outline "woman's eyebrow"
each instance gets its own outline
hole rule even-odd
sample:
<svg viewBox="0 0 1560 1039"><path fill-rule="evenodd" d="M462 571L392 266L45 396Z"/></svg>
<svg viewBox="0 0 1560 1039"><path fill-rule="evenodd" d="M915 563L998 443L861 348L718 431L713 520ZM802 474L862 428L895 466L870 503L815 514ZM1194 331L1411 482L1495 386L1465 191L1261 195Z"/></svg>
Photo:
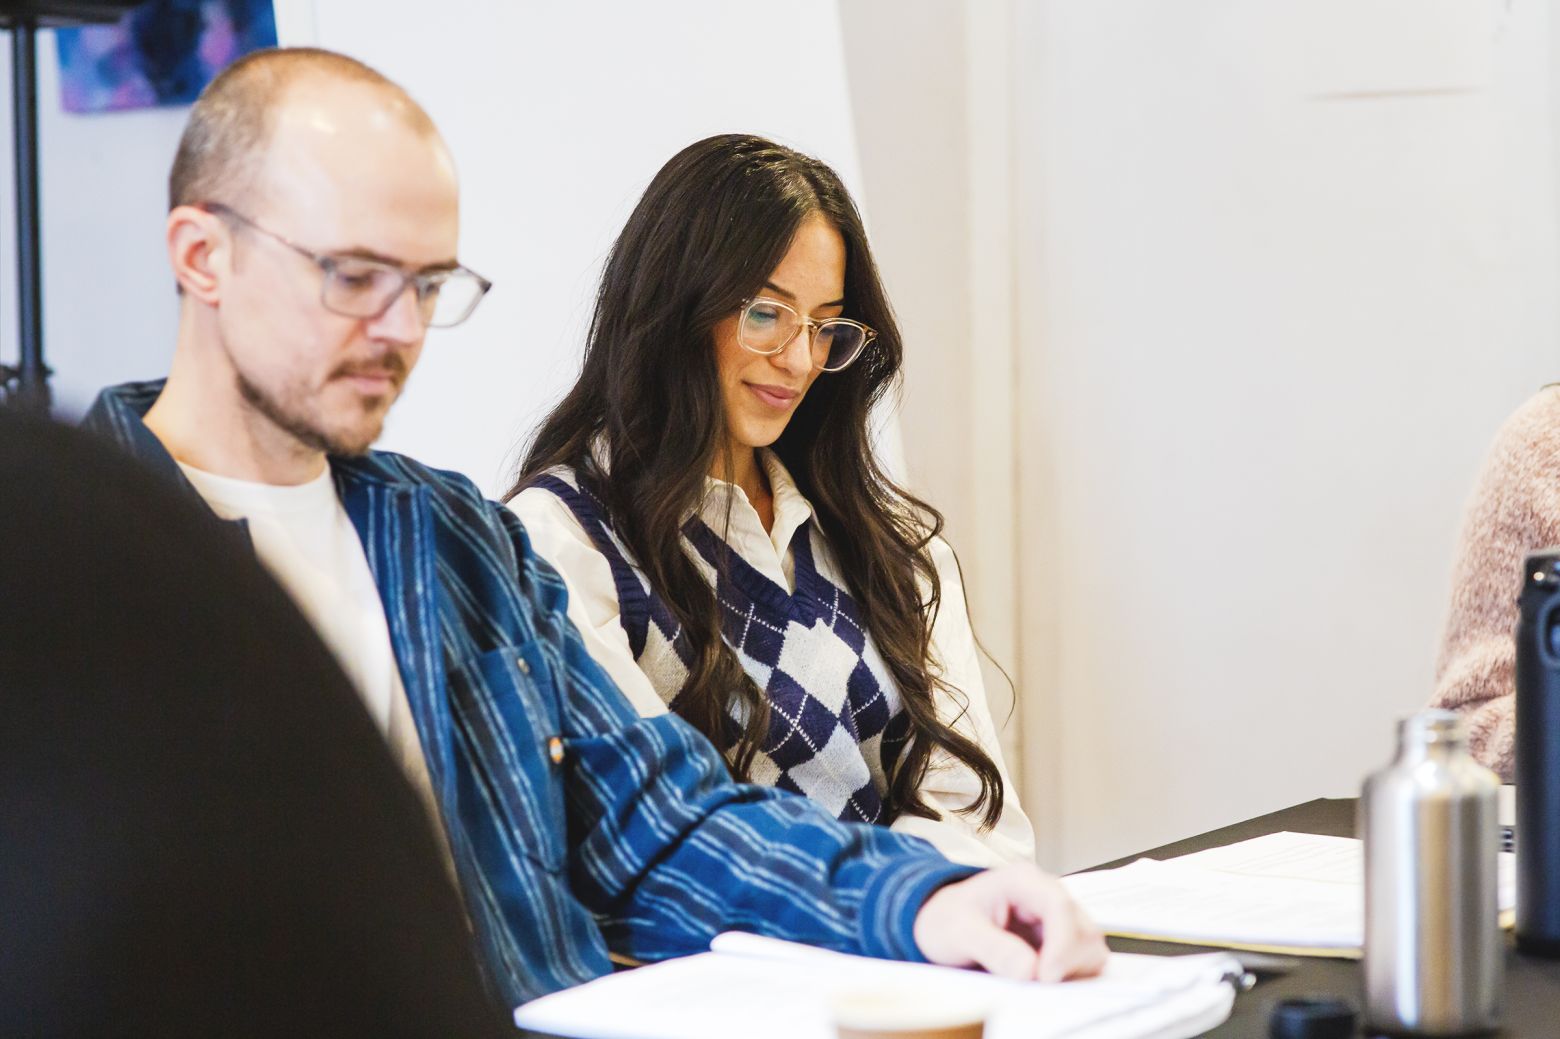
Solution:
<svg viewBox="0 0 1560 1039"><path fill-rule="evenodd" d="M793 302L798 299L795 294L770 281L766 281L763 287ZM822 309L834 307L843 307L846 300L842 297L836 300L818 305L815 309Z"/></svg>

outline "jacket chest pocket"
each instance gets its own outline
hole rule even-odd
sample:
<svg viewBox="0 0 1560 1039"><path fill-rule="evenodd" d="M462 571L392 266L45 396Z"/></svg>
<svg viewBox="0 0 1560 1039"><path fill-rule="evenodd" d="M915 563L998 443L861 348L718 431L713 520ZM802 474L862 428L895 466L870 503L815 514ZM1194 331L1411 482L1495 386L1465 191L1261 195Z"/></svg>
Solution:
<svg viewBox="0 0 1560 1039"><path fill-rule="evenodd" d="M500 648L470 659L451 671L450 680L455 742L472 768L461 770L457 781L462 821L478 858L488 863L511 861L514 855L523 855L553 872L564 868L567 852L567 826L563 786L564 742L561 735L560 713L548 663L535 641L518 646Z"/></svg>

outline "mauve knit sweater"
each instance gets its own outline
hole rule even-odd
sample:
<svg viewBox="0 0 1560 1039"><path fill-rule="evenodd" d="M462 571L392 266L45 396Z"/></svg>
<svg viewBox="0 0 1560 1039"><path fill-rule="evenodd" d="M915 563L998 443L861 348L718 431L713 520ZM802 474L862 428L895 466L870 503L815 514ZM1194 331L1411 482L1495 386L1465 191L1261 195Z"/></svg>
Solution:
<svg viewBox="0 0 1560 1039"><path fill-rule="evenodd" d="M1517 606L1524 556L1534 550L1560 545L1560 386L1551 386L1529 399L1503 424L1488 455L1467 512L1455 566L1450 609L1438 659L1434 705L1458 711L1468 723L1473 754L1508 782L1512 780L1515 724L1514 667Z"/></svg>

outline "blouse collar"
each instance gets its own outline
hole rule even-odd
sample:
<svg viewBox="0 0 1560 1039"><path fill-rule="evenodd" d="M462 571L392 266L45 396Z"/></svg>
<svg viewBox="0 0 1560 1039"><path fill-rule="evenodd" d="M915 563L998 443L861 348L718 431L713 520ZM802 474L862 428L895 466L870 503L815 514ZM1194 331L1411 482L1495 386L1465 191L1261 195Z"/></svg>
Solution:
<svg viewBox="0 0 1560 1039"><path fill-rule="evenodd" d="M766 533L756 510L743 490L734 483L707 476L705 493L700 509L701 518L719 535L725 534L725 538L739 554L750 561L772 555L777 572L797 530L812 517L813 509L784 464L772 450L759 449L758 456L768 478L772 494L774 515L772 529ZM761 556L753 551L761 545L769 550ZM729 530L726 529L729 503Z"/></svg>

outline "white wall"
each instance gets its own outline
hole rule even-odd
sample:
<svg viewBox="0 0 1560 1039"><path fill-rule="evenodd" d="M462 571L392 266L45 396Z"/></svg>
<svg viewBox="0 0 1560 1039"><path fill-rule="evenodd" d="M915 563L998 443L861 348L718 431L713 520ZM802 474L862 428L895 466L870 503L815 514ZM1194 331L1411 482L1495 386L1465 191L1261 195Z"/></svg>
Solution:
<svg viewBox="0 0 1560 1039"><path fill-rule="evenodd" d="M903 333L905 353L902 428L913 484L939 491L935 504L944 514L955 546L974 541L975 485L968 463L974 449L970 431L956 418L972 410L972 369L968 362L970 314L970 207L963 12L960 5L937 0L843 0L840 6L852 115L860 150L862 184L872 203L871 243Z"/></svg>
<svg viewBox="0 0 1560 1039"><path fill-rule="evenodd" d="M1483 449L1504 414L1556 371L1556 231L1548 11L1540 0L1189 2L1054 2L1016 5L1021 327L1020 515L1036 529L1019 571L1026 602L1041 602L1024 623L1027 753L1051 763L1054 799L1040 809L1053 862L1079 866L1320 795L1347 795L1391 752L1394 719L1427 699L1459 513Z"/></svg>
<svg viewBox="0 0 1560 1039"><path fill-rule="evenodd" d="M1503 415L1555 370L1555 181L1549 12L1538 0L1307 0L1270 4L1058 0L949 5L929 0L842 0L847 52L877 248L907 336L905 427L911 482L948 513L950 534L965 556L978 622L1020 677L1023 786L1048 865L1080 866L1320 795L1346 796L1390 751L1394 721L1427 698L1457 524L1478 460ZM990 426L1004 416L1017 474L1005 513ZM1003 647L1003 603L1017 614L1012 648Z"/></svg>
<svg viewBox="0 0 1560 1039"><path fill-rule="evenodd" d="M463 181L463 259L497 285L467 326L431 335L416 374L391 419L383 445L468 474L493 493L508 485L515 447L576 376L592 291L607 249L654 172L682 147L713 132L760 132L813 153L834 165L853 188L861 187L836 9L832 0L791 3L781 20L768 8L706 0L664 5L609 3L494 4L483 0L448 0L439 7L436 34L430 33L426 4L378 0L313 0L312 23L290 10L279 27L285 42L313 42L361 57L407 87L434 116L454 151ZM744 42L756 38L780 63L757 75Z"/></svg>
<svg viewBox="0 0 1560 1039"><path fill-rule="evenodd" d="M1006 3L953 4L940 0L842 0L841 15L864 185L871 202L873 247L904 338L903 397L899 426L906 447L908 486L944 514L947 538L959 555L976 632L989 654L984 667L988 701L1004 735L1004 750L1015 784L1027 773L1019 740L1023 716L1007 674L1015 675L1019 632L1013 561L1020 524L1014 506L1014 374L1012 190L1012 72L1006 47L1012 20Z"/></svg>
<svg viewBox="0 0 1560 1039"><path fill-rule="evenodd" d="M284 43L318 43L364 58L404 84L429 108L452 145L463 177L463 258L498 284L468 326L432 334L418 371L392 417L383 445L469 474L493 494L507 486L513 450L575 375L590 298L606 250L651 175L681 147L707 134L735 130L763 133L825 158L862 194L835 2L807 0L778 25L764 10L710 0L682 3L672 19L664 7L606 2L501 5L471 0L441 4L436 34L430 34L426 5L399 0L279 0L277 25ZM60 109L53 34L39 39L46 352L63 412L79 412L103 384L164 374L172 350L178 314L161 244L166 172L188 111L182 107L82 117ZM0 357L15 357L14 198L10 185L9 104L0 115L0 156L7 178L0 206ZM757 34L790 57L786 67L762 76L740 74L743 41ZM889 429L884 449L894 468L903 467L896 429ZM0 54L0 75L9 76L9 48Z"/></svg>
<svg viewBox="0 0 1560 1039"><path fill-rule="evenodd" d="M83 409L102 386L125 380L161 377L172 355L177 323L176 297L162 246L163 218L166 212L166 177L187 110L176 108L88 116L68 113L61 109L56 48L52 31L38 36L40 172L45 360L58 373L51 382L60 411L70 415ZM0 356L11 362L17 357L15 220L10 85L9 36L0 52L0 81L5 99L0 111Z"/></svg>

